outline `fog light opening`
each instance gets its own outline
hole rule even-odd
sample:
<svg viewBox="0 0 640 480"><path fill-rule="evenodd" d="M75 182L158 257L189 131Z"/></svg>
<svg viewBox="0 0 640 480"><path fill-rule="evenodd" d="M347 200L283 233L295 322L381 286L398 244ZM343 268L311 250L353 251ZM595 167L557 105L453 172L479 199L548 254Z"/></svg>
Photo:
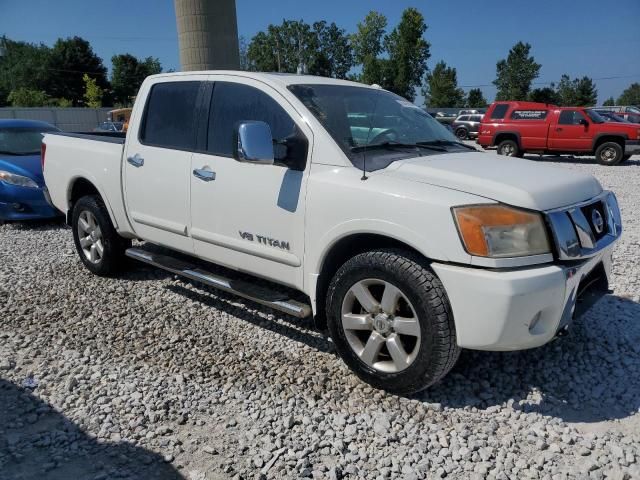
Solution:
<svg viewBox="0 0 640 480"><path fill-rule="evenodd" d="M536 327L538 326L540 321L542 317L542 312L540 311L534 316L529 325L529 333L534 334L542 333L536 331Z"/></svg>

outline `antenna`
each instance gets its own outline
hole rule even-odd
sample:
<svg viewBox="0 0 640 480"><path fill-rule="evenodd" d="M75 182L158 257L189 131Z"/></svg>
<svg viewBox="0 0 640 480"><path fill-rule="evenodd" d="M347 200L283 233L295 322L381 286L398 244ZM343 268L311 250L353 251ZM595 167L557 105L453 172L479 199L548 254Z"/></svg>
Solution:
<svg viewBox="0 0 640 480"><path fill-rule="evenodd" d="M373 118L376 112L377 108L378 99L376 94L376 98L374 102L372 111L371 116L369 120L369 129L363 151L363 165L361 181L365 181L369 179L366 174L366 161L367 147L369 143L370 136L373 128ZM373 85L374 89L377 85Z"/></svg>

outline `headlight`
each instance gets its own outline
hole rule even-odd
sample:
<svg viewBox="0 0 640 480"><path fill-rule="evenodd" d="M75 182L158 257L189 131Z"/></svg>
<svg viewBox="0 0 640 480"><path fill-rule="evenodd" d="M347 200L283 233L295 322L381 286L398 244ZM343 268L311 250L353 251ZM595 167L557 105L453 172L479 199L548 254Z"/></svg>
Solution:
<svg viewBox="0 0 640 480"><path fill-rule="evenodd" d="M0 170L0 180L8 184L24 187L33 188L38 188L38 184L31 179L25 176L15 174L5 171Z"/></svg>
<svg viewBox="0 0 640 480"><path fill-rule="evenodd" d="M539 214L501 205L475 205L477 206L455 207L453 211L458 230L467 252L472 255L484 257L514 257L550 253L550 246L542 216Z"/></svg>

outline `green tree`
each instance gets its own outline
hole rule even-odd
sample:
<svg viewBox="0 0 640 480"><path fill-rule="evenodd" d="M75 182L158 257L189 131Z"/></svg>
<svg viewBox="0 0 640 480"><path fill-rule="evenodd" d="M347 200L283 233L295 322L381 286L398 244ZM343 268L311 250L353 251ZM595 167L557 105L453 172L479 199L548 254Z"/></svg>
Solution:
<svg viewBox="0 0 640 480"><path fill-rule="evenodd" d="M319 75L343 79L347 77L347 74L353 65L353 56L349 39L345 30L340 28L333 22L329 25L324 21L314 22L312 33L315 37L314 44L317 48L309 69L309 73Z"/></svg>
<svg viewBox="0 0 640 480"><path fill-rule="evenodd" d="M386 87L390 90L412 101L415 99L415 90L421 83L427 68L427 61L430 57L430 45L424 38L424 33L428 29L423 16L416 8L407 8L403 13L398 25L385 39L384 45L389 57L390 74L387 78L390 82Z"/></svg>
<svg viewBox="0 0 640 480"><path fill-rule="evenodd" d="M640 106L640 83L633 83L626 89L622 93L617 102L618 105L631 105Z"/></svg>
<svg viewBox="0 0 640 480"><path fill-rule="evenodd" d="M465 104L464 92L457 84L457 73L455 68L448 67L444 61L440 61L436 65L433 70L426 75L426 83L423 89L423 93L425 100L425 106L442 108L461 107Z"/></svg>
<svg viewBox="0 0 640 480"><path fill-rule="evenodd" d="M497 88L496 100L526 100L528 96L533 80L539 76L541 65L535 62L535 58L530 53L531 49L531 45L527 43L517 42L510 50L507 59L500 60L496 65L496 78L493 83Z"/></svg>
<svg viewBox="0 0 640 480"><path fill-rule="evenodd" d="M240 70L246 71L250 70L250 66L248 56L248 44L246 38L243 36L239 36L239 50Z"/></svg>
<svg viewBox="0 0 640 480"><path fill-rule="evenodd" d="M102 89L98 86L96 80L90 77L86 74L82 77L85 84L84 102L87 107L92 108L100 108L102 105L102 98L104 93Z"/></svg>
<svg viewBox="0 0 640 480"><path fill-rule="evenodd" d="M128 106L133 103L133 99L137 94L142 83L147 76L159 73L163 70L158 58L148 57L142 61L129 54L120 54L112 56L112 73L111 82L114 102L119 105Z"/></svg>
<svg viewBox="0 0 640 480"><path fill-rule="evenodd" d="M469 91L467 98L466 106L470 108L482 108L487 107L488 103L484 96L480 88L474 88Z"/></svg>
<svg viewBox="0 0 640 480"><path fill-rule="evenodd" d="M608 99L604 101L603 106L615 106L615 101L614 97L609 97Z"/></svg>
<svg viewBox="0 0 640 480"><path fill-rule="evenodd" d="M572 79L566 74L562 76L557 89L558 103L562 106L594 106L597 102L597 90L594 83L591 78L585 76L581 78Z"/></svg>
<svg viewBox="0 0 640 480"><path fill-rule="evenodd" d="M383 39L384 41L387 24L387 18L383 15L374 11L370 11L362 22L358 23L356 32L351 35L351 43L355 63L362 65L362 73L353 79L369 84L387 84L386 78L390 69L388 64L388 60L377 58L384 50Z"/></svg>
<svg viewBox="0 0 640 480"><path fill-rule="evenodd" d="M586 76L582 77L582 78L574 80L575 89L576 95L575 93L576 106L595 106L597 102L597 89L592 79Z"/></svg>
<svg viewBox="0 0 640 480"><path fill-rule="evenodd" d="M559 96L553 84L549 87L539 88L532 90L529 94L529 101L550 104L556 105L560 103Z"/></svg>
<svg viewBox="0 0 640 480"><path fill-rule="evenodd" d="M248 63L251 70L262 71L273 71L290 73L303 72L308 72L309 67L312 63L318 47L316 43L317 39L314 35L309 25L302 21L284 20L281 25L269 25L266 32L260 32L254 36L247 50Z"/></svg>
<svg viewBox="0 0 640 480"><path fill-rule="evenodd" d="M0 39L0 49L2 53L0 57L0 107L9 103L7 96L13 91L19 88L36 91L44 91L48 74L47 67L50 50L46 45L13 41L2 35Z"/></svg>
<svg viewBox="0 0 640 480"><path fill-rule="evenodd" d="M21 87L10 92L7 99L10 105L14 107L40 107L47 106L50 97L44 91L32 90L27 88Z"/></svg>
<svg viewBox="0 0 640 480"><path fill-rule="evenodd" d="M109 83L107 79L107 71L101 60L93 51L88 41L76 36L72 38L58 39L52 48L47 62L48 76L45 89L51 97L66 98L72 101L75 107L83 103L85 83L82 77L86 74L95 79L98 86L104 90L109 89Z"/></svg>

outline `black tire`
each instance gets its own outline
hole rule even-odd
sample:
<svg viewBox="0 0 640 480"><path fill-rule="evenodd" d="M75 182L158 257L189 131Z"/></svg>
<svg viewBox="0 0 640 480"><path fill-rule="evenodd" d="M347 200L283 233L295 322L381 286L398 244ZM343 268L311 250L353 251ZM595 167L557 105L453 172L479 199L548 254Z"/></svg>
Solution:
<svg viewBox="0 0 640 480"><path fill-rule="evenodd" d="M623 161L624 151L622 147L619 143L613 142L605 142L598 146L595 152L595 155L597 162L603 165L612 166L617 164Z"/></svg>
<svg viewBox="0 0 640 480"><path fill-rule="evenodd" d="M112 276L123 268L125 261L125 250L131 246L131 241L120 237L114 227L104 204L100 197L96 195L81 197L74 205L72 215L72 227L75 246L82 262L89 271L100 276ZM81 244L79 223L81 215L91 214L95 219L101 235L103 253L97 261L90 261Z"/></svg>
<svg viewBox="0 0 640 480"><path fill-rule="evenodd" d="M499 143L497 147L497 151L498 155L510 156L515 157L521 158L524 154L520 149L516 141L512 140L504 140Z"/></svg>
<svg viewBox="0 0 640 480"><path fill-rule="evenodd" d="M327 292L326 305L329 332L339 354L348 367L361 379L374 387L398 394L406 395L425 389L437 382L449 372L458 359L460 351L456 341L456 332L450 305L443 286L440 281L419 256L399 250L390 249L362 253L350 259L337 272L331 282ZM410 303L418 319L420 335L419 343L414 344L415 358L403 370L389 373L381 371L363 362L349 343L342 322L342 309L348 293L357 282L370 279L379 279L398 288ZM365 330L362 335L370 335Z"/></svg>
<svg viewBox="0 0 640 480"><path fill-rule="evenodd" d="M460 140L466 140L468 137L469 132L468 131L466 128L462 127L457 129L456 129L455 133L456 137Z"/></svg>

